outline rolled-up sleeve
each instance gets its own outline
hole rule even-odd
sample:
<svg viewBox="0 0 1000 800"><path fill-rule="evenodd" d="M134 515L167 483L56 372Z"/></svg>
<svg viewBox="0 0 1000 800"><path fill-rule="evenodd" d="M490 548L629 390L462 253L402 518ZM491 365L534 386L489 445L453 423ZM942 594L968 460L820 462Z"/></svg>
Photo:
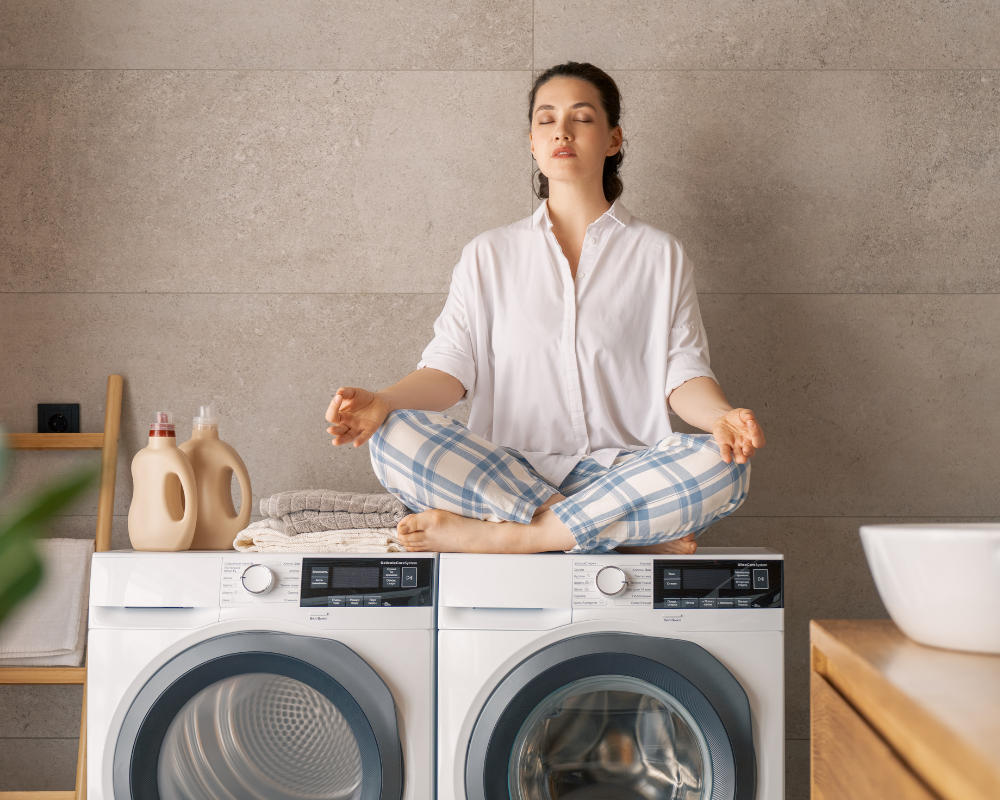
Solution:
<svg viewBox="0 0 1000 800"><path fill-rule="evenodd" d="M693 268L680 243L675 238L667 250L672 275L671 286L672 294L671 301L672 317L669 332L665 392L666 398L676 388L690 379L703 376L716 379L711 369L707 336L702 320L694 281Z"/></svg>
<svg viewBox="0 0 1000 800"><path fill-rule="evenodd" d="M448 373L461 382L466 391L459 403L472 399L476 380L476 362L473 345L473 331L469 311L474 305L470 266L467 262L470 255L467 248L453 272L448 296L444 308L434 324L434 337L422 353L417 369L429 367Z"/></svg>

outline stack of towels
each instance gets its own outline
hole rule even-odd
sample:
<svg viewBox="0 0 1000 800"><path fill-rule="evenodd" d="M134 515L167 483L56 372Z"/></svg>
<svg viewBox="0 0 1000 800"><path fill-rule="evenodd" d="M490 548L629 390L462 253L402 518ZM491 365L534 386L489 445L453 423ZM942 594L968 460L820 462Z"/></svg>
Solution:
<svg viewBox="0 0 1000 800"><path fill-rule="evenodd" d="M57 538L39 540L37 544L40 557L45 567L41 584L13 611L0 630L0 666L79 666L83 659L86 638L89 589L89 570L94 547L94 540Z"/></svg>
<svg viewBox="0 0 1000 800"><path fill-rule="evenodd" d="M328 490L303 490L282 492L260 500L260 512L265 518L253 523L238 534L233 547L240 552L343 552L372 553L405 551L398 537L396 524L412 511L391 494L361 494Z"/></svg>

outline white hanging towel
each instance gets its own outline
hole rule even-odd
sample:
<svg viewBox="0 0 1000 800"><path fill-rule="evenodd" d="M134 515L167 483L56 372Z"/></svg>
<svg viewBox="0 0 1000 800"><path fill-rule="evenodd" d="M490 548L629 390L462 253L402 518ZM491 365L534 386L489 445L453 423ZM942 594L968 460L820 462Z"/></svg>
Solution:
<svg viewBox="0 0 1000 800"><path fill-rule="evenodd" d="M42 539L36 542L45 567L42 583L0 624L0 666L81 666L86 638L90 564L94 548L93 539L57 539Z"/></svg>

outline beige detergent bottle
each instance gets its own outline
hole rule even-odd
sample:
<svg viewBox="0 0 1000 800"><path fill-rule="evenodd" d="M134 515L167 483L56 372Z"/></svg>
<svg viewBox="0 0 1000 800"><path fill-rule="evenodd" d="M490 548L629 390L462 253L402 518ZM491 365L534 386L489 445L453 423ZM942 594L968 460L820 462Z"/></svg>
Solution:
<svg viewBox="0 0 1000 800"><path fill-rule="evenodd" d="M198 495L198 517L191 550L217 550L232 549L237 534L248 526L252 508L252 493L248 471L242 459L234 448L219 438L218 419L212 406L202 405L193 421L192 438L179 446L180 450L188 456L194 470ZM234 473L238 481L241 494L240 511L236 512L232 499L231 485Z"/></svg>
<svg viewBox="0 0 1000 800"><path fill-rule="evenodd" d="M194 471L186 455L177 448L175 428L171 414L157 411L156 420L150 427L148 446L138 452L132 462L133 494L128 517L129 538L134 549L142 551L183 551L190 547L195 531L197 516L197 494Z"/></svg>

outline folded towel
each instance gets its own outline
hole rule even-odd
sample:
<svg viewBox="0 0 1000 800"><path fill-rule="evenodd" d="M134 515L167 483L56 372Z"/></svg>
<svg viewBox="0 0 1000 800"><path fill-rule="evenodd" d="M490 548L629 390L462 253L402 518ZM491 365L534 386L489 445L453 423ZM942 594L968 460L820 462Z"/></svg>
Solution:
<svg viewBox="0 0 1000 800"><path fill-rule="evenodd" d="M82 660L86 638L90 564L95 541L86 539L43 539L38 542L39 552L45 566L42 582L28 598L12 612L0 629L0 666L79 666Z"/></svg>
<svg viewBox="0 0 1000 800"><path fill-rule="evenodd" d="M374 553L405 552L394 527L318 531L295 534L284 521L268 518L253 523L246 529L238 533L234 543L234 549L243 552Z"/></svg>
<svg viewBox="0 0 1000 800"><path fill-rule="evenodd" d="M329 490L304 490L283 492L261 499L260 511L263 516L284 521L297 533L316 532L330 530L346 530L392 528L405 516L412 513L404 504L391 494L362 494Z"/></svg>

